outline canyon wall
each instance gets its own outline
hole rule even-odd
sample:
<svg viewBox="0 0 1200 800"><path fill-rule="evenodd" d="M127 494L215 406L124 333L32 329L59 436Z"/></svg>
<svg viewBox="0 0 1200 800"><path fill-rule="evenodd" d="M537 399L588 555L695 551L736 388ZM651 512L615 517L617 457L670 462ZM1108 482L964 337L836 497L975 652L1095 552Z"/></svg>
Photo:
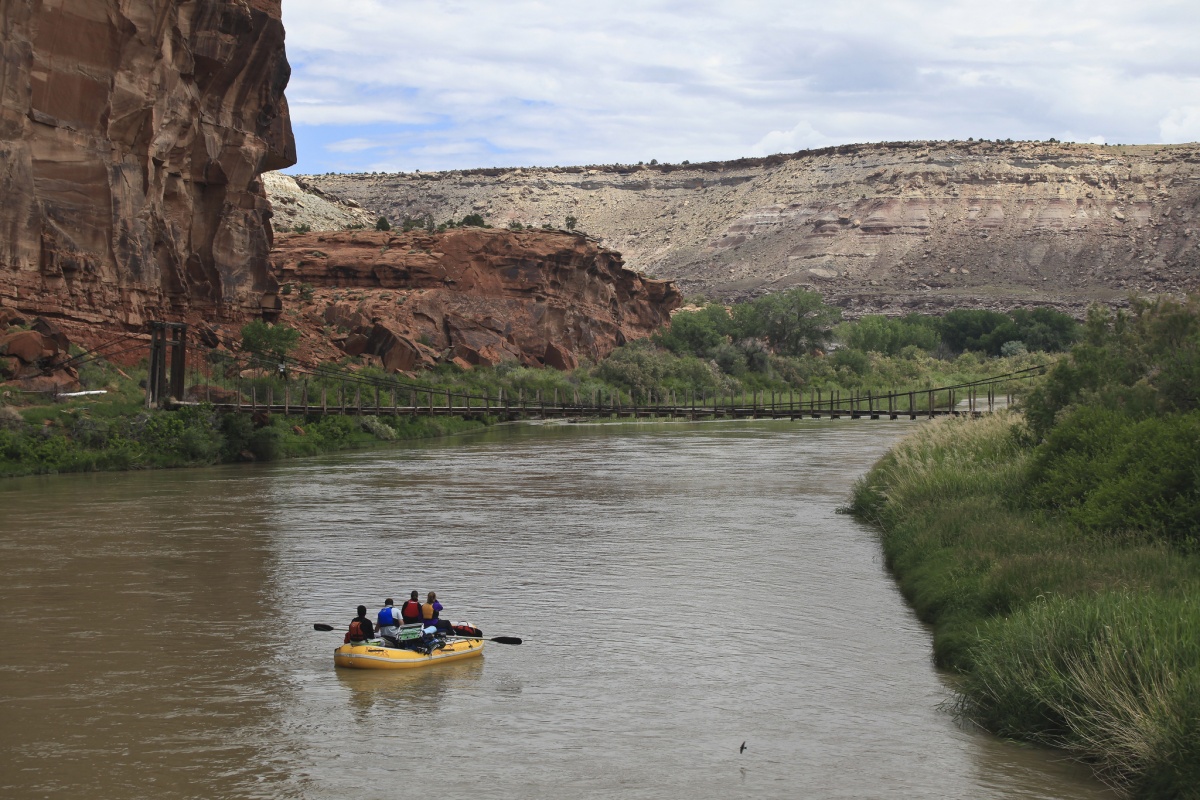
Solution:
<svg viewBox="0 0 1200 800"><path fill-rule="evenodd" d="M1119 304L1129 295L1200 290L1200 145L1110 146L1083 144L979 141L853 145L768 158L692 165L628 165L541 169L493 169L439 173L306 176L310 184L395 220L430 215L438 222L479 212L493 225L565 226L568 217L604 245L622 252L631 268L676 281L685 292L734 299L797 286L817 289L850 311L936 310L953 306L1008 308L1046 303L1079 313L1093 300Z"/></svg>
<svg viewBox="0 0 1200 800"><path fill-rule="evenodd" d="M388 370L408 372L440 362L454 362L465 368L511 361L571 370L584 358L597 361L628 340L645 337L665 323L682 298L671 283L646 279L625 267L620 254L597 246L582 235L559 232L461 228L440 233L355 231L281 235L272 259L281 289L281 321L302 331L301 360L312 361L343 355L373 357Z"/></svg>
<svg viewBox="0 0 1200 800"><path fill-rule="evenodd" d="M0 307L54 319L81 341L98 329L138 330L147 319L245 319L277 304L267 259L272 244L271 211L258 176L296 162L284 90L289 78L279 0L0 0L0 194Z"/></svg>

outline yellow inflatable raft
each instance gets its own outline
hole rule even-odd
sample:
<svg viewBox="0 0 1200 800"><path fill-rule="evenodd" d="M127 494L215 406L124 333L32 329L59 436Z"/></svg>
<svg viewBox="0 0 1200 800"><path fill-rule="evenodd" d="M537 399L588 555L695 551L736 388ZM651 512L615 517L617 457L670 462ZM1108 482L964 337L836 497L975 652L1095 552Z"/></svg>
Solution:
<svg viewBox="0 0 1200 800"><path fill-rule="evenodd" d="M483 639L452 639L442 648L434 650L431 654L369 643L357 645L343 644L334 651L335 665L339 667L386 670L416 668L466 659L483 655Z"/></svg>

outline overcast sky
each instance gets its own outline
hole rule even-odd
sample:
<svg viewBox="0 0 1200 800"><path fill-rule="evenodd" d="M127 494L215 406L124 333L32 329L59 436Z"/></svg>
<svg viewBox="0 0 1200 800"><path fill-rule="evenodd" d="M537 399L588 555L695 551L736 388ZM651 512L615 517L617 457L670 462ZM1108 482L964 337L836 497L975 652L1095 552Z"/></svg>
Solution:
<svg viewBox="0 0 1200 800"><path fill-rule="evenodd" d="M1134 143L1200 141L1200 8L1196 0L953 0L876 0L872 2L788 0L554 0L282 0L292 78L287 91L300 155L293 172L408 171L500 166L539 166L728 159L855 142L920 139L1012 138Z"/></svg>

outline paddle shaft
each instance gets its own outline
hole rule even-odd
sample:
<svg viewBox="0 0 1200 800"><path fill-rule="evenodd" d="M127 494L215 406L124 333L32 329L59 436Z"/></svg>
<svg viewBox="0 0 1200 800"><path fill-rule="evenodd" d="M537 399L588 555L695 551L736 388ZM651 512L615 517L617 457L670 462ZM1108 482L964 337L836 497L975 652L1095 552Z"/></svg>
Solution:
<svg viewBox="0 0 1200 800"><path fill-rule="evenodd" d="M455 638L492 641L500 644L519 645L523 643L522 639L518 637L501 636L493 637L489 639L481 636L460 636L456 634L450 634ZM331 632L336 631L334 627L330 625L319 623L313 623L314 630L325 632Z"/></svg>

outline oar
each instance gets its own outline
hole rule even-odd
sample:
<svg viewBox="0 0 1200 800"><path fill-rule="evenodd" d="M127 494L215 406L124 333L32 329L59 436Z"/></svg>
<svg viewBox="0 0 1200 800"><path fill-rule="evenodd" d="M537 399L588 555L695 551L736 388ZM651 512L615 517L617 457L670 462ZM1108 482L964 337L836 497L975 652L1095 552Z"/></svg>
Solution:
<svg viewBox="0 0 1200 800"><path fill-rule="evenodd" d="M486 640L502 644L515 645L521 645L523 641L520 637L498 636ZM483 640L485 637L465 636L461 636L455 635L455 638L464 639Z"/></svg>
<svg viewBox="0 0 1200 800"><path fill-rule="evenodd" d="M519 645L524 642L520 637L498 636L486 640L502 644L513 645ZM315 631L331 632L335 630L334 626L315 622L313 626ZM475 639L482 640L486 637L462 636L454 635L455 638L466 639Z"/></svg>

